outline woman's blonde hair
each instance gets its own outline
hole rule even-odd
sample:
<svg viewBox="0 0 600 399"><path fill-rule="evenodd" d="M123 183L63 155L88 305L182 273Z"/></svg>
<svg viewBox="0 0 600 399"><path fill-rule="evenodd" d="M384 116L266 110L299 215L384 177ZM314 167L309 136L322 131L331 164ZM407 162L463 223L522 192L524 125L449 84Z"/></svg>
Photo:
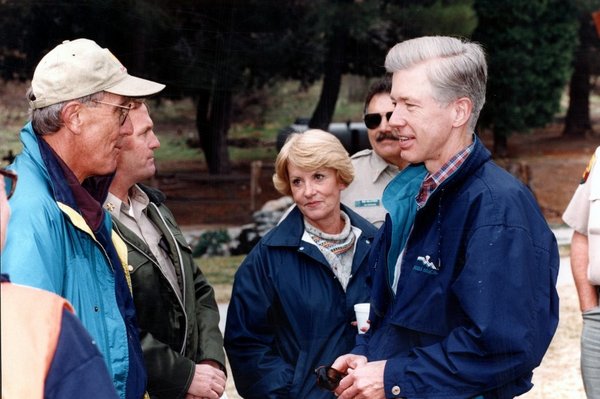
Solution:
<svg viewBox="0 0 600 399"><path fill-rule="evenodd" d="M291 190L288 171L288 165L292 164L300 168L310 170L316 170L320 168L331 168L335 170L339 182L348 185L354 180L354 169L348 153L338 139L330 133L316 129L312 129L301 133L294 133L289 136L280 151L276 159L273 180L274 187L283 195L291 195Z"/></svg>

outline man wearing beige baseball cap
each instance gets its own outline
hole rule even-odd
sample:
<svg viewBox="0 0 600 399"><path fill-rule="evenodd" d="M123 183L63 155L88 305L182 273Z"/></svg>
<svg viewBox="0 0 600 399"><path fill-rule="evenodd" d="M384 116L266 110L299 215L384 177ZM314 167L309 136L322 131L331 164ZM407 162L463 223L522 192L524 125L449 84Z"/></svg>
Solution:
<svg viewBox="0 0 600 399"><path fill-rule="evenodd" d="M93 338L104 358L118 393L122 399L138 399L144 396L147 380L138 333L128 271L126 245L112 231L111 217L102 207L114 171L121 138L134 130L127 114L132 106L132 98L150 96L161 91L165 85L129 75L126 69L110 51L85 38L63 42L45 55L36 67L28 94L31 119L19 133L24 148L9 168L23 177L10 202L12 213L10 224L12 234L7 240L1 263L2 273L9 273L13 282L49 290L67 299Z"/></svg>

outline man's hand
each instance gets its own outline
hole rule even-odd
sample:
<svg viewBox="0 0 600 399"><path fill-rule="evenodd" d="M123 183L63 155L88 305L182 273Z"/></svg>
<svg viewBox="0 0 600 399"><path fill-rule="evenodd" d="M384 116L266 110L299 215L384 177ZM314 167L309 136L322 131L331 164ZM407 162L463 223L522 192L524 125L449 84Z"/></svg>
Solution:
<svg viewBox="0 0 600 399"><path fill-rule="evenodd" d="M332 367L343 366L343 362L348 365L348 376L342 379L335 393L338 399L385 399L384 384L384 372L386 361L366 362L366 358L362 356L350 355L345 355L335 361ZM354 358L342 358L350 356L354 356ZM351 368L350 365L357 365Z"/></svg>
<svg viewBox="0 0 600 399"><path fill-rule="evenodd" d="M222 395L225 389L226 379L225 373L220 370L218 363L214 362L215 365L203 363L209 363L209 361L195 365L195 370L192 382L188 390L188 395L185 397L191 397L215 399L219 399Z"/></svg>
<svg viewBox="0 0 600 399"><path fill-rule="evenodd" d="M347 354L339 357L335 360L331 367L343 373L350 373L356 368L360 365L366 364L368 359L364 356L351 354Z"/></svg>

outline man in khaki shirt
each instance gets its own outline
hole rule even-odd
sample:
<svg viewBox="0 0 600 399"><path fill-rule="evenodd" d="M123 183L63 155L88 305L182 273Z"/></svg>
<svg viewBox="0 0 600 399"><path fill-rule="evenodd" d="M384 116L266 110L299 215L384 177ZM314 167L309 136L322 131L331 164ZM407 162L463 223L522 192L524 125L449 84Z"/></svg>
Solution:
<svg viewBox="0 0 600 399"><path fill-rule="evenodd" d="M365 111L364 120L368 130L368 136L372 149L368 149L358 152L351 157L355 172L354 181L341 193L341 201L346 205L379 228L385 220L386 211L382 203L382 193L387 185L407 163L401 159L398 138L394 137L388 122L394 107L390 97L391 83L389 75L371 85L365 101Z"/></svg>
<svg viewBox="0 0 600 399"><path fill-rule="evenodd" d="M583 324L581 339L581 371L587 398L600 398L600 308L599 304L600 282L600 175L598 167L598 159L600 155L600 147L598 147L587 168L580 183L562 217L566 224L574 229L571 245L571 252L570 257L572 272L578 295Z"/></svg>
<svg viewBox="0 0 600 399"><path fill-rule="evenodd" d="M170 210L166 206L164 193L140 183L154 176L156 170L154 152L161 145L153 130L154 125L145 102L136 101L130 112L133 134L125 137L117 159L117 169L104 205L113 217L113 229L127 245L130 276L145 363L148 374L148 392L153 399L170 398L213 398L222 397L226 386L225 361L222 336L218 326L219 314L213 290L193 259L192 252Z"/></svg>

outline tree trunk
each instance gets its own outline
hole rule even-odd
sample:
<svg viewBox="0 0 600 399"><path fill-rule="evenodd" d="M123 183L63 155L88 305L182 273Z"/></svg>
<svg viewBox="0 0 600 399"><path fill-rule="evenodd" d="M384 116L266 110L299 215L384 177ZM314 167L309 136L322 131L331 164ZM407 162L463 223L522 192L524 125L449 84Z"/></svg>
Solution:
<svg viewBox="0 0 600 399"><path fill-rule="evenodd" d="M590 54L593 38L595 31L591 23L591 16L586 13L580 17L580 25L579 34L580 44L574 55L574 71L571 78L569 89L569 105L565 120L563 135L570 137L584 137L587 132L591 132L592 128L590 114L590 103L589 99L591 87L590 82Z"/></svg>
<svg viewBox="0 0 600 399"><path fill-rule="evenodd" d="M340 29L335 29L329 44L329 48L325 62L324 75L322 89L318 103L309 122L308 127L313 128L321 129L327 131L334 113L341 85L342 75L342 65L347 32Z"/></svg>
<svg viewBox="0 0 600 399"><path fill-rule="evenodd" d="M232 93L229 91L223 91L215 90L210 98L206 96L201 96L198 102L196 122L200 140L200 144L205 156L209 174L227 174L231 171L228 153L227 140L227 134L230 127L230 117L232 106Z"/></svg>
<svg viewBox="0 0 600 399"><path fill-rule="evenodd" d="M208 144L210 141L209 135L210 127L209 115L211 94L209 90L199 90L196 108L196 126L198 134L199 145L205 154L208 152Z"/></svg>
<svg viewBox="0 0 600 399"><path fill-rule="evenodd" d="M228 91L214 91L212 99L210 133L210 161L207 160L208 169L210 174L227 174L231 172L228 152L227 139L228 131L230 127L232 104L232 92Z"/></svg>
<svg viewBox="0 0 600 399"><path fill-rule="evenodd" d="M231 122L233 88L232 87L231 77L234 73L232 64L230 64L232 47L231 43L235 24L233 11L225 7L219 10L219 17L228 28L221 32L214 32L214 40L218 43L215 68L212 74L211 87L202 90L209 93L207 103L201 104L206 110L206 121L203 132L199 130L201 145L205 156L209 174L227 174L231 172L228 152L227 137ZM197 115L197 126L202 128L201 119L202 115Z"/></svg>

